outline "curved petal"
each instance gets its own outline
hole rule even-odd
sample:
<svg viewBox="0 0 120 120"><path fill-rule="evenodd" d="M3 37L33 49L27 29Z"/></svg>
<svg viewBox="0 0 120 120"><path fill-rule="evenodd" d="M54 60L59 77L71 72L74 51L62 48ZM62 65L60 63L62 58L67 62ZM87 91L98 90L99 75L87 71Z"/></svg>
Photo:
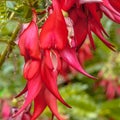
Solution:
<svg viewBox="0 0 120 120"><path fill-rule="evenodd" d="M54 9L52 14L50 14L48 18L44 24L40 33L40 43L39 43L41 48L45 49L48 48L52 48L63 49L66 45L67 41L67 37L68 33L65 21L60 8L59 7L59 6L56 0L52 0L54 1L53 3L53 7ZM61 26L62 24L62 28Z"/></svg>
<svg viewBox="0 0 120 120"><path fill-rule="evenodd" d="M99 3L103 1L104 0L80 0L80 4L91 3L95 2L93 3Z"/></svg>
<svg viewBox="0 0 120 120"><path fill-rule="evenodd" d="M87 31L88 27L88 21L86 15L83 13L81 7L80 9L76 8L72 8L74 9L71 9L69 13L70 17L73 21L73 25L74 31L75 37L74 35L75 46L80 47L84 42L87 35L88 29Z"/></svg>
<svg viewBox="0 0 120 120"><path fill-rule="evenodd" d="M63 10L67 11L68 10L75 4L76 0L61 0L61 5Z"/></svg>
<svg viewBox="0 0 120 120"><path fill-rule="evenodd" d="M57 83L57 73L58 75L57 71L52 71L51 69L47 68L48 67L43 65L41 69L41 73L43 81L45 84L48 90L58 99L65 105L68 107L70 107L63 99L60 94L58 90Z"/></svg>
<svg viewBox="0 0 120 120"><path fill-rule="evenodd" d="M113 44L112 44L104 38L104 37L99 26L97 25L95 21L91 21L91 22L95 22L91 24L91 30L101 39L104 44L112 50L115 51L115 48Z"/></svg>
<svg viewBox="0 0 120 120"><path fill-rule="evenodd" d="M103 11L109 18L118 23L120 23L120 13L116 8L115 10L113 6L110 2L110 0L102 0L104 1L100 4L102 5L100 6Z"/></svg>
<svg viewBox="0 0 120 120"><path fill-rule="evenodd" d="M26 93L28 89L27 88L27 83L26 85L22 91L16 96L15 97L15 98L19 97L25 93L25 91Z"/></svg>
<svg viewBox="0 0 120 120"><path fill-rule="evenodd" d="M41 71L39 71L40 65L40 61L34 60L28 60L25 65L24 68L24 77L29 80L33 78L33 77Z"/></svg>
<svg viewBox="0 0 120 120"><path fill-rule="evenodd" d="M33 78L33 79L28 81L27 86L28 91L27 96L25 102L21 108L19 110L13 117L15 117L23 111L32 101L32 100L36 99L35 98L38 94L42 87L41 82L41 78L39 75Z"/></svg>
<svg viewBox="0 0 120 120"><path fill-rule="evenodd" d="M39 59L40 57L40 51L38 41L39 37L38 36L38 28L35 22L33 20L29 25L23 32L20 36L18 45L19 45L20 50L21 54L21 55L26 56L30 56L32 58Z"/></svg>
<svg viewBox="0 0 120 120"><path fill-rule="evenodd" d="M57 100L55 96L53 96L46 88L45 92L44 97L45 95L45 100L48 106L52 112L57 118L59 120L65 120L59 115L57 105Z"/></svg>
<svg viewBox="0 0 120 120"><path fill-rule="evenodd" d="M95 79L96 79L96 78L92 76L87 73L86 72L82 67L79 62L74 49L70 48L66 48L66 49L60 51L61 56L64 61L74 68L81 73L90 78Z"/></svg>
<svg viewBox="0 0 120 120"><path fill-rule="evenodd" d="M117 10L120 14L120 1L118 0L109 0L109 1L111 5L111 7L112 5L115 10L116 8L116 12Z"/></svg>
<svg viewBox="0 0 120 120"><path fill-rule="evenodd" d="M45 100L44 95L45 88L42 88L37 96L35 97L34 102L34 112L32 116L32 119L30 120L35 120L43 111L47 105Z"/></svg>

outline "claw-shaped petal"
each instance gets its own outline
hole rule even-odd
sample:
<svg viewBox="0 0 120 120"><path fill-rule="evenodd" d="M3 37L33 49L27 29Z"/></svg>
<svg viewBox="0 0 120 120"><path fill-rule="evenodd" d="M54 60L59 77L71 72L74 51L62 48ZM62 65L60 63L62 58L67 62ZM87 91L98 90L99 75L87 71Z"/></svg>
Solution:
<svg viewBox="0 0 120 120"><path fill-rule="evenodd" d="M34 102L34 110L33 115L31 120L35 120L43 111L46 107L47 106L46 102L44 98L44 94L45 88L43 87L40 91L38 95L35 97Z"/></svg>
<svg viewBox="0 0 120 120"><path fill-rule="evenodd" d="M67 41L67 37L68 33L65 21L63 16L59 5L57 1L58 0L53 0L53 13L50 14L48 18L44 24L40 33L40 47L43 48L52 48L63 49L66 45ZM62 28L61 26L62 24Z"/></svg>
<svg viewBox="0 0 120 120"><path fill-rule="evenodd" d="M41 82L41 78L39 74L38 76L37 76L32 79L28 81L27 86L28 91L26 92L28 92L26 98L25 102L18 112L12 117L14 117L21 113L29 104L33 101L38 94L42 87Z"/></svg>
<svg viewBox="0 0 120 120"><path fill-rule="evenodd" d="M96 78L90 75L84 70L80 64L76 55L76 54L75 50L70 48L67 48L61 51L60 52L62 58L67 64L68 62L68 65L72 66L72 67L81 73L90 78L95 79L96 79Z"/></svg>

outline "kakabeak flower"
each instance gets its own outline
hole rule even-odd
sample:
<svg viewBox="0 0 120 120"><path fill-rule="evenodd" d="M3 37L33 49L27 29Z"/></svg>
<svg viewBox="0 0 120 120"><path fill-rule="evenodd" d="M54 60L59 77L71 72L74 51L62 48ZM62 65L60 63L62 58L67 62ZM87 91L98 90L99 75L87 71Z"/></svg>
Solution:
<svg viewBox="0 0 120 120"><path fill-rule="evenodd" d="M40 33L40 47L44 49L51 48L59 49L63 49L65 46L66 48L68 33L66 25L64 18L62 14L62 12L59 5L57 0L53 0L53 10L51 14L50 14L48 18L45 22ZM61 26L62 24L62 28Z"/></svg>
<svg viewBox="0 0 120 120"><path fill-rule="evenodd" d="M104 35L106 35L108 36L103 27L101 23L101 18L102 20L103 13L112 20L117 23L120 23L120 13L118 9L115 9L115 6L119 7L120 5L115 2L113 4L112 0L72 0L72 2L69 2L69 0L61 0L61 8L67 12L68 12L68 16L72 19L74 31L74 40L77 48L81 47L81 46L85 40L87 36L89 37L92 47L95 48L95 46L92 35L93 33L99 37L105 45L109 47L110 49L114 50L114 46L109 42L105 39ZM67 3L69 4L66 4Z"/></svg>
<svg viewBox="0 0 120 120"><path fill-rule="evenodd" d="M120 86L117 78L113 79L107 78L106 79L102 79L98 84L99 86L104 87L102 88L106 91L105 92L107 99L109 99L110 100L120 96Z"/></svg>
<svg viewBox="0 0 120 120"><path fill-rule="evenodd" d="M92 50L90 46L90 43L87 41L84 43L83 44L79 50L78 53L78 59L81 65L84 67L85 62L92 59L93 57ZM60 70L60 74L64 79L67 83L68 82L70 81L69 75L72 74L72 76L78 75L77 74L78 72L65 62L63 60L62 65L62 69Z"/></svg>
<svg viewBox="0 0 120 120"><path fill-rule="evenodd" d="M19 42L19 46L21 54L25 59L24 72L23 70L24 75L24 79L25 77L27 80L27 84L25 88L23 90L17 97L25 93L26 93L26 99L23 105L19 110L14 116L14 117L21 113L33 100L34 102L34 108L35 108L31 119L34 120L41 114L46 107L47 106L49 107L53 114L53 116L55 115L59 120L63 120L63 119L59 114L57 108L57 99L58 99L64 104L69 107L65 101L62 98L59 93L57 86L57 78L58 72L60 68L60 59L58 54L57 51L54 50L54 51L40 48L39 44L39 40L38 29L36 24L36 20L37 19L33 18L29 25L20 35ZM35 11L33 9L33 15L35 18L36 14ZM50 46L53 47L54 49L54 46ZM59 49L59 46L55 46L58 47ZM47 78L46 76L47 74ZM38 102L39 100L39 104Z"/></svg>
<svg viewBox="0 0 120 120"><path fill-rule="evenodd" d="M104 72L101 70L98 74L99 81L96 82L95 87L99 87L99 86L103 88L105 92L106 98L110 100L116 98L120 96L120 90L119 77L115 76L113 77L112 75L104 76Z"/></svg>
<svg viewBox="0 0 120 120"><path fill-rule="evenodd" d="M42 113L47 106L49 107L53 115L57 117L57 119L62 120L64 119L59 115L57 108L57 100L61 101L66 106L70 107L64 100L61 96L58 90L57 83L57 77L59 73L62 69L62 63L64 62L78 71L83 74L91 78L96 79L90 75L83 69L81 63L80 65L79 59L77 55L79 49L85 40L86 37L89 36L91 44L95 48L92 36L92 32L96 34L109 48L113 49L113 45L104 38L103 34L107 34L104 29L100 21L104 12L110 19L111 19L119 23L120 21L119 19L120 17L118 10L114 9L112 2L110 5L108 0L56 0L52 0L52 10L49 14L47 19L41 28L40 35L38 31L37 20L37 16L35 10L33 10L33 18L28 26L20 35L18 44L19 46L21 55L24 56L25 62L23 71L24 77L27 81L25 88L23 90L17 97L25 93L26 93L26 98L24 104L14 116L16 116L20 113L34 100L34 111L31 119L34 120ZM63 10L67 12L69 17L72 21L74 32L73 36L68 36L68 30L67 23L63 14Z"/></svg>

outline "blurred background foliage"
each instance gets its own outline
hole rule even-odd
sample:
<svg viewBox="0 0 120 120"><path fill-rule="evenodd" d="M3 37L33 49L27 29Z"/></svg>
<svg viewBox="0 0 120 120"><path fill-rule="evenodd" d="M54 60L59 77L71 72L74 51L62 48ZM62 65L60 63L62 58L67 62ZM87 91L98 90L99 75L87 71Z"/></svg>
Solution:
<svg viewBox="0 0 120 120"><path fill-rule="evenodd" d="M69 73L69 82L65 80L60 80L65 78L60 77L59 89L61 94L66 101L72 106L72 110L67 108L60 103L59 104L59 110L61 114L65 116L69 120L120 120L120 113L119 115L120 107L120 97L119 99L120 94L114 95L112 99L109 99L110 97L108 93L108 99L106 96L106 91L112 94L114 89L108 89L99 81L105 80L109 81L113 77L112 82L117 76L118 80L117 86L120 86L120 52L119 54L120 46L120 25L116 24L104 17L102 20L102 24L109 35L109 39L115 46L116 52L109 50L95 35L94 37L96 45L96 49L95 51L91 49L91 53L93 54L93 58L84 63L84 67L87 72L94 76L99 77L100 70L102 73L102 77L95 80L90 79L78 73L73 74ZM38 13L43 13L47 7L50 2L49 0L1 0L0 5L0 99L5 100L7 99L12 108L11 102L13 97L19 93L23 89L25 85L25 81L22 74L22 70L24 63L23 57L21 57L19 51L18 47L15 43L17 40L17 36L20 30L23 23L28 23L31 19L31 7L35 7ZM38 23L39 27L42 25L46 17L46 14L38 14ZM40 119L47 120L51 115L48 109L42 114ZM119 92L120 87L117 91Z"/></svg>

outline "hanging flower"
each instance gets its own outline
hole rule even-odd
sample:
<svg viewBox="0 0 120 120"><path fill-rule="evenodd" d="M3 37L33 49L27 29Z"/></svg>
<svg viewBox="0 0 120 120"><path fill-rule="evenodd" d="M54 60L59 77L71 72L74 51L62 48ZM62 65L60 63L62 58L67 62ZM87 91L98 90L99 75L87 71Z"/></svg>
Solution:
<svg viewBox="0 0 120 120"><path fill-rule="evenodd" d="M116 22L119 22L119 15L118 11L114 9L112 3L109 5L109 0L70 0L52 0L52 4L51 11L49 14L47 19L41 28L39 35L37 24L36 22L37 16L35 10L33 10L33 18L28 26L20 35L18 44L19 46L21 55L24 56L25 62L23 73L24 77L27 81L25 88L20 93L17 97L18 97L26 92L26 97L25 101L23 105L17 112L14 117L24 111L33 101L34 103L34 111L31 120L35 120L44 110L48 106L52 113L52 116L56 116L58 120L64 120L59 114L57 107L57 100L58 100L68 107L70 107L64 100L60 94L58 90L57 83L57 78L59 74L62 70L62 64L65 63L88 77L93 79L97 79L90 75L83 69L82 65L86 58L82 58L82 62L80 63L79 59L81 59L78 55L81 46L84 42L87 36L89 37L92 47L95 48L94 42L93 40L92 33L95 33L112 51L114 46L110 43L104 38L104 34L107 35L100 21L104 12L108 17ZM73 34L69 34L68 22L63 14L64 10L67 14L71 21L71 25L69 27L73 28ZM87 53L90 51L87 49Z"/></svg>
<svg viewBox="0 0 120 120"><path fill-rule="evenodd" d="M103 87L104 90L107 98L109 99L113 99L120 96L120 81L119 72L115 71L118 70L120 68L119 63L120 61L119 56L120 56L119 52L115 52L117 53L111 53L109 58L109 62L108 60L107 64L105 64L98 74L99 81L97 83L96 81L96 86L100 86ZM114 61L114 66L113 64Z"/></svg>
<svg viewBox="0 0 120 120"><path fill-rule="evenodd" d="M28 79L27 80L27 82L26 86L17 97L18 97L23 94L26 93L26 97L25 101L23 105L17 112L14 116L14 117L18 115L30 104L31 104L32 101L34 101L34 108L35 108L31 119L34 120L41 114L46 107L47 106L49 107L52 112L53 116L55 115L59 120L63 120L63 119L59 114L57 108L57 100L59 100L64 104L69 107L70 107L63 99L59 93L57 86L57 76L59 71L61 67L60 62L60 58L57 52L57 51L50 49L52 50L45 50L39 47L39 42L38 29L36 23L36 14L34 10L33 11L33 19L29 25L22 33L20 36L18 45L19 44L21 55L23 55L25 59L25 63L23 72L24 74L24 78ZM31 36L29 35L32 34ZM46 76L47 73L47 78ZM39 104L38 102L39 100Z"/></svg>
<svg viewBox="0 0 120 120"><path fill-rule="evenodd" d="M97 83L97 87L98 86L104 87L102 88L106 91L105 92L107 99L110 99L108 100L113 99L120 96L120 88L119 81L116 77L115 79L107 78L106 79L104 78L100 80L101 81Z"/></svg>
<svg viewBox="0 0 120 120"><path fill-rule="evenodd" d="M38 33L38 28L36 24L36 20L34 17L33 19L28 26L20 35L18 44L20 49L21 55L22 55L26 58L24 59L27 60L31 58L38 59L40 59L40 49L38 43L39 38ZM35 10L33 10L33 14L36 14Z"/></svg>
<svg viewBox="0 0 120 120"><path fill-rule="evenodd" d="M90 43L88 41L84 43L81 47L78 52L78 56L77 54L79 62L82 67L84 67L85 62L92 59L93 57L93 55L90 47ZM74 68L73 70L73 67L72 67L65 62L63 60L62 64L62 68L60 72L61 76L65 79L64 80L69 82L70 79L69 76L71 73L73 77L74 76L78 73L77 72Z"/></svg>
<svg viewBox="0 0 120 120"><path fill-rule="evenodd" d="M74 39L76 46L76 47L80 47L82 45L86 38L88 36L90 40L92 47L95 48L95 45L93 40L92 33L93 33L99 37L105 45L107 45L110 49L114 50L114 46L105 39L104 35L106 35L108 36L103 27L101 23L101 19L103 15L103 13L109 17L112 20L118 23L120 22L120 14L115 8L114 10L113 4L110 4L110 1L106 0L81 0L79 1L75 0L71 2L68 2L68 3L66 6L67 0L63 0L61 3L62 9L66 10L67 11L69 16L72 20L73 21L74 35Z"/></svg>
<svg viewBox="0 0 120 120"><path fill-rule="evenodd" d="M44 24L40 33L40 47L44 49L52 48L59 49L63 49L65 46L66 48L67 40L68 33L65 21L63 16L59 5L57 0L53 0L53 11L48 17L48 18ZM62 28L61 26L62 24Z"/></svg>

